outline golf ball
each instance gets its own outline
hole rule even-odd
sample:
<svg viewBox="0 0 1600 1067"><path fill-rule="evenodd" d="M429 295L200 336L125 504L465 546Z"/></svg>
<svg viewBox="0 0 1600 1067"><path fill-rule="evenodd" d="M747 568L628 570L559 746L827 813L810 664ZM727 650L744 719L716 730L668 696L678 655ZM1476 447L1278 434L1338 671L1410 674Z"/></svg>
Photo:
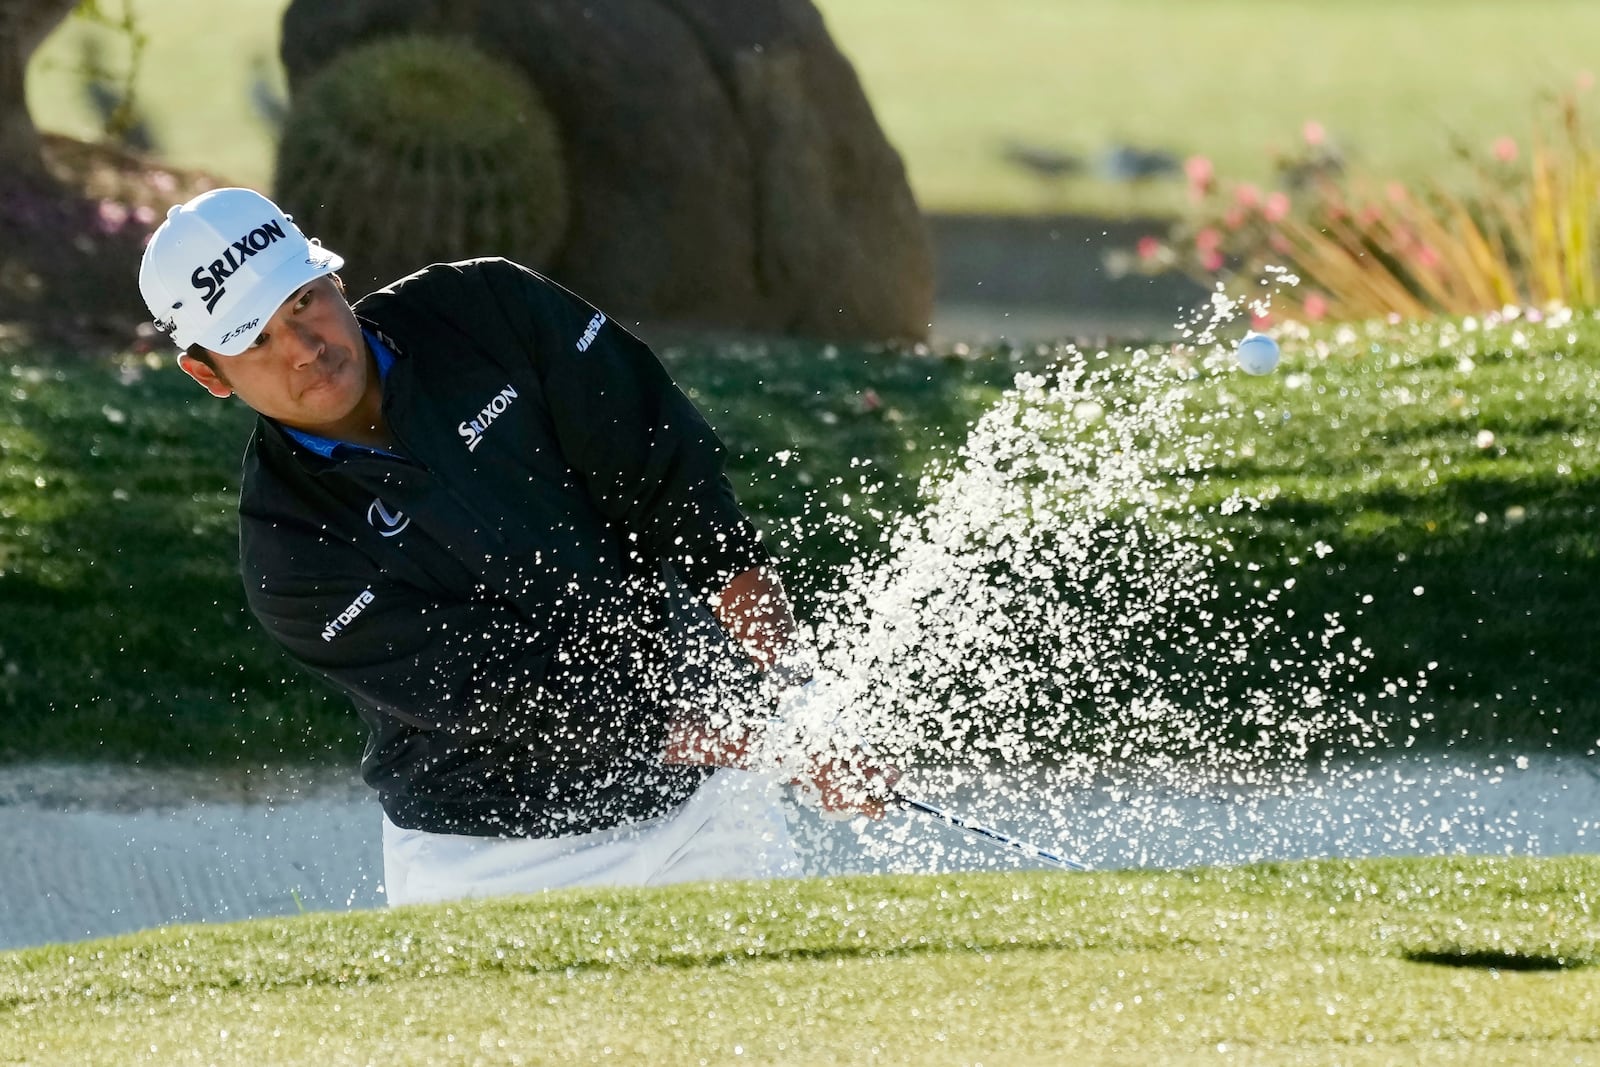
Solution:
<svg viewBox="0 0 1600 1067"><path fill-rule="evenodd" d="M1250 333L1245 336L1236 349L1235 356L1240 368L1248 374L1257 375L1265 375L1270 373L1277 367L1280 356L1279 346L1271 337L1256 333Z"/></svg>

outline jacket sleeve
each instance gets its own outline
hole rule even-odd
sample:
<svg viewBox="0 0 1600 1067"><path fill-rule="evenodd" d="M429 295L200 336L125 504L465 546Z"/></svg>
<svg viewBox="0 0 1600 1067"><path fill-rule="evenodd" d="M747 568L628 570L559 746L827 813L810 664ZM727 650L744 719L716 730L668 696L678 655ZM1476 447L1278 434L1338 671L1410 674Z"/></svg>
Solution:
<svg viewBox="0 0 1600 1067"><path fill-rule="evenodd" d="M287 554L285 558L318 559L317 574L281 566L268 578L246 564L246 595L253 613L271 636L301 663L374 711L417 728L470 734L494 730L508 709L522 705L544 679L550 656L549 645L507 606L487 601L439 602L417 588L387 580L353 548L341 550L323 540L313 552Z"/></svg>
<svg viewBox="0 0 1600 1067"><path fill-rule="evenodd" d="M592 306L548 279L507 261L484 262L486 282L530 358L545 395L557 439L566 461L581 478L600 513L630 534L642 560L672 563L688 585L704 594L720 593L735 576L770 559L757 530L740 508L725 472L725 448L703 416L677 387L649 347Z"/></svg>

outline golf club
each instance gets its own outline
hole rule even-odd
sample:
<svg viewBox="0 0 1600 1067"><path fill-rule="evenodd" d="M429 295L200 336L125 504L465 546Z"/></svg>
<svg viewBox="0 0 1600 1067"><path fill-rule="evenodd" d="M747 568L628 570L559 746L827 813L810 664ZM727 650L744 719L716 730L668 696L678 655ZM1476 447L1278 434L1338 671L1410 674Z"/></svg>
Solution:
<svg viewBox="0 0 1600 1067"><path fill-rule="evenodd" d="M936 818L955 828L992 841L1028 856L1067 870L1085 872L1091 870L1087 865L1061 856L988 827L967 820L931 803L902 795L897 795L896 799L903 806Z"/></svg>

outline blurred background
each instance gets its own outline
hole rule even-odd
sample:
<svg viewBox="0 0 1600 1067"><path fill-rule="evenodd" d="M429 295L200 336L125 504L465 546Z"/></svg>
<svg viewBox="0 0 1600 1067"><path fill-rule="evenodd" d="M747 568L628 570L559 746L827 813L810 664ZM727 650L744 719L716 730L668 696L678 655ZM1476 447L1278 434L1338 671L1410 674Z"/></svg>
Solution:
<svg viewBox="0 0 1600 1067"><path fill-rule="evenodd" d="M165 0L10 0L0 23L0 351L14 385L0 404L0 704L19 713L0 755L217 762L230 753L312 759L355 743L344 705L263 644L242 605L233 561L235 462L249 412L197 396L150 325L134 284L139 251L170 205L223 183L262 188L347 259L346 280L361 293L433 260L502 253L544 270L646 336L727 441L740 496L775 539L794 527L819 487L855 483L861 462L885 472L883 492L832 501L872 545L895 513L919 509L918 481L998 399L1020 369L1050 367L1067 341L1159 345L1179 336L1212 291L1255 301L1266 278L1296 277L1245 319L1304 342L1317 375L1209 383L1211 409L1243 409L1205 493L1274 502L1258 514L1206 519L1269 576L1295 581L1296 612L1346 617L1389 677L1433 671L1436 726L1489 746L1513 735L1580 752L1594 746L1600 713L1582 666L1594 625L1591 452L1583 425L1600 403L1583 359L1596 298L1597 156L1587 113L1600 8L1581 2L1222 0L741 0L534 0L473 6L436 0ZM830 535L791 553L801 609L855 558L855 543ZM1313 541L1339 553L1310 575L1299 565Z"/></svg>
<svg viewBox="0 0 1600 1067"><path fill-rule="evenodd" d="M528 77L556 126L541 150L567 166L545 217L522 221L583 241L588 258L636 263L584 266L555 249L562 235L522 244L570 283L638 318L783 333L963 338L1166 333L1227 252L1233 268L1253 250L1192 246L1193 233L1162 252L1140 238L1166 238L1175 222L1228 213L1196 194L1233 184L1302 202L1320 174L1459 190L1500 154L1527 149L1552 100L1587 79L1600 11L1585 2L1221 0L1014 0L994 6L959 0L828 0L754 5L734 16L712 4L634 5L622 28L596 30L630 5L543 3L543 17L452 21L441 4L340 5L321 16L280 0L104 2L76 5L27 61L27 108L40 129L90 143L123 145L154 164L302 199L348 164L319 148L310 105L294 116L290 89L363 42L411 32L442 33L509 60ZM825 235L816 248L791 239L751 249L753 236L725 218L684 210L663 188L699 188L730 203L791 201L794 227ZM839 161L878 153L881 139L903 161L905 180L932 247L924 253L904 218L891 163L866 164L828 204L801 204L821 144L840 183ZM796 294L844 258L859 266L839 272L864 305L835 322L815 317ZM732 266L686 260L674 230L723 236ZM286 128L299 177L278 174ZM384 206L420 217L427 209L397 201L391 185ZM301 221L351 209L302 204ZM858 76L870 114L840 84ZM663 274L705 274L700 292ZM461 115L483 106L452 99L440 113ZM371 92L348 106L372 115L378 90ZM636 173L654 188L628 188L616 172ZM723 82L712 107L704 67ZM739 281L759 268L766 292ZM397 108L417 91L399 84ZM72 3L34 4L63 14ZM684 157L675 174L661 156ZM834 45L848 62L829 65Z"/></svg>
<svg viewBox="0 0 1600 1067"><path fill-rule="evenodd" d="M1339 816L1396 850L1572 850L1594 840L1592 786L1600 720L1589 657L1600 637L1600 456L1589 441L1600 413L1600 163L1591 124L1600 6L1589 0L765 0L3 0L0 4L0 763L0 813L19 817L0 837L37 846L17 867L28 886L93 884L100 874L45 876L61 838L42 816L25 834L19 812L295 795L305 767L345 788L363 738L343 698L311 680L267 642L245 609L237 572L237 463L254 418L195 389L149 322L135 286L140 251L169 206L221 184L261 188L347 259L346 280L360 293L435 259L504 254L545 271L644 335L728 445L730 478L779 553L802 615L883 560L881 546L931 505L972 426L1006 408L1019 372L1145 367L1081 403L1039 400L1050 435L1021 451L1011 481L1023 486L1081 436L1128 428L1083 462L1137 453L1215 556L1217 614L1187 631L1204 649L1093 611L1083 634L1018 631L1013 652L1034 667L1088 637L1121 644L1102 657L1184 691L1152 717L1120 687L1083 714L1119 745L1070 729L1044 739L1050 761L1214 769L1227 764L1185 746L1201 724L1245 758L1324 766L1346 755L1440 761L1426 771L1362 772L1341 782L1382 782ZM1171 554L1138 551L1126 522L1081 566L1028 570L1050 595L1126 589L1172 572ZM1297 673L1265 646L1324 625L1356 650L1347 670ZM1283 342L1282 369L1262 378L1235 373L1228 346L1253 325ZM1316 685L1315 700L1261 710L1240 699L1253 672ZM1136 415L1156 399L1193 438L1157 457ZM1127 498L1061 491L1097 532L1127 520ZM1053 528L981 571L996 589L1065 534ZM1336 713L1373 734L1313 750L1295 732ZM1462 780L1464 815L1443 826L1405 813L1448 787ZM1214 626L1240 604L1269 605L1272 626ZM1058 694L1042 689L1012 711L1050 723ZM1201 340L1192 314L1226 304L1224 329ZM1240 839L1249 855L1290 854L1304 824L1267 846ZM1479 780L1514 791L1492 819L1481 806ZM277 879L261 898L287 914L296 882ZM1541 811L1583 839L1531 831ZM948 655L963 686L980 666ZM1195 822L1184 815L1172 840L1192 843ZM977 499L974 544L991 534Z"/></svg>

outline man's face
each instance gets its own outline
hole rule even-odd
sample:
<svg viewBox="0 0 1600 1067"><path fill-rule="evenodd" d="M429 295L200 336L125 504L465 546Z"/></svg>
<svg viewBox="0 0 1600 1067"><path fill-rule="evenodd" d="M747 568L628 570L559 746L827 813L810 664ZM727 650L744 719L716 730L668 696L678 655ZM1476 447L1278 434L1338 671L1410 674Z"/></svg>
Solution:
<svg viewBox="0 0 1600 1067"><path fill-rule="evenodd" d="M184 354L179 365L215 396L237 395L249 407L290 427L335 437L352 417L374 381L373 368L355 315L332 276L324 276L293 292L268 321L253 345L237 356L212 356L214 368Z"/></svg>

